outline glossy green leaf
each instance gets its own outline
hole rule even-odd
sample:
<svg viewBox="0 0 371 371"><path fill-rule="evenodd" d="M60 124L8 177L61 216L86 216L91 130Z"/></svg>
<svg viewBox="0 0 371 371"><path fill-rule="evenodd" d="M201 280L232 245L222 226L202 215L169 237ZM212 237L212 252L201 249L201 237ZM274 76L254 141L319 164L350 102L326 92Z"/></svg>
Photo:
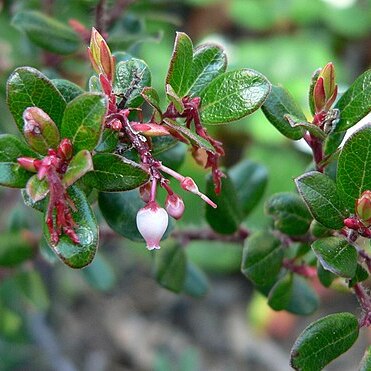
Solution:
<svg viewBox="0 0 371 371"><path fill-rule="evenodd" d="M148 181L149 176L147 172L145 171L136 163L116 154L103 153L101 154L96 154L93 158L94 170L86 175L84 179L86 183L100 191L111 192L131 190L140 186Z"/></svg>
<svg viewBox="0 0 371 371"><path fill-rule="evenodd" d="M310 232L313 236L317 238L326 237L330 235L331 234L331 230L327 228L317 221L315 220L313 220L310 227Z"/></svg>
<svg viewBox="0 0 371 371"><path fill-rule="evenodd" d="M300 127L292 127L289 122L285 119L285 115L289 114L294 116L305 122L306 118L304 114L291 95L285 88L278 86L272 86L270 94L262 106L262 111L271 124L284 135L289 138L295 140L301 139L305 131Z"/></svg>
<svg viewBox="0 0 371 371"><path fill-rule="evenodd" d="M255 207L263 196L265 191L268 180L268 174L266 169L264 166L246 159L238 163L229 170L229 175L233 183L237 193L238 202L241 206L242 211L244 216L247 216Z"/></svg>
<svg viewBox="0 0 371 371"><path fill-rule="evenodd" d="M141 105L143 101L143 97L141 95L143 88L151 85L151 74L148 66L143 60L132 58L132 59L118 63L116 67L116 76L114 88L115 94L122 96L124 100L125 105L119 104L126 107L137 107Z"/></svg>
<svg viewBox="0 0 371 371"><path fill-rule="evenodd" d="M108 152L110 153L114 152L119 144L119 133L116 131L109 129L104 129L99 143L97 147L96 147L94 151L98 153L104 153Z"/></svg>
<svg viewBox="0 0 371 371"><path fill-rule="evenodd" d="M342 202L339 196L335 183L327 176L321 173L313 171L294 179L299 192L307 205L311 213L315 219L326 227L332 229L341 229L343 226L343 220L347 215Z"/></svg>
<svg viewBox="0 0 371 371"><path fill-rule="evenodd" d="M90 151L93 150L98 143L103 127L102 121L106 112L106 101L101 95L90 93L84 93L68 103L63 118L61 130L61 137L70 139L75 153L85 149Z"/></svg>
<svg viewBox="0 0 371 371"><path fill-rule="evenodd" d="M23 119L23 113L26 108L31 107L38 107L48 114L60 129L64 110L66 107L66 103L62 95L48 78L39 71L31 67L19 67L10 76L7 83L7 101L9 108L20 131L23 132L23 128L24 124Z"/></svg>
<svg viewBox="0 0 371 371"><path fill-rule="evenodd" d="M70 54L74 52L78 49L80 42L78 36L71 28L55 19L36 11L21 11L16 13L16 14L12 20L12 25L21 31L25 32L29 39L38 46L46 50L59 54Z"/></svg>
<svg viewBox="0 0 371 371"><path fill-rule="evenodd" d="M187 260L186 274L183 287L182 292L193 297L200 298L206 295L209 288L208 280L206 275L198 266Z"/></svg>
<svg viewBox="0 0 371 371"><path fill-rule="evenodd" d="M371 93L371 70L368 70L358 77L350 87L342 96L337 103L336 106L340 111L340 120L335 127L335 131L338 132L345 131L354 125L369 113L371 112L371 103L370 99Z"/></svg>
<svg viewBox="0 0 371 371"><path fill-rule="evenodd" d="M316 292L308 280L301 276L294 274L293 279L290 299L285 309L289 312L298 315L307 315L311 314L318 309L319 305L319 300L318 296Z"/></svg>
<svg viewBox="0 0 371 371"><path fill-rule="evenodd" d="M49 185L46 179L42 179L41 181L35 173L28 181L26 187L26 191L28 195L31 199L33 203L40 201L46 197L49 192Z"/></svg>
<svg viewBox="0 0 371 371"><path fill-rule="evenodd" d="M171 291L176 292L180 292L183 288L186 276L187 268L187 259L184 250L181 246L177 245L163 247L156 255L156 269L155 276L158 283L165 288Z"/></svg>
<svg viewBox="0 0 371 371"><path fill-rule="evenodd" d="M242 214L241 207L238 201L235 187L229 177L222 178L222 185L221 192L217 195L215 194L214 187L214 183L210 174L207 178L206 189L206 195L217 204L217 208L214 208L207 204L205 214L207 222L212 228L212 229L221 234L231 234L237 231L242 220Z"/></svg>
<svg viewBox="0 0 371 371"><path fill-rule="evenodd" d="M200 96L204 88L215 78L226 70L227 64L227 59L226 54L222 47L212 44L203 44L194 49L192 67L189 79L189 86L187 94L192 97Z"/></svg>
<svg viewBox="0 0 371 371"><path fill-rule="evenodd" d="M325 141L323 146L324 148L324 154L326 155L330 155L336 152L343 140L346 133L347 132L339 132L337 133L331 132L327 137Z"/></svg>
<svg viewBox="0 0 371 371"><path fill-rule="evenodd" d="M306 130L307 131L315 137L319 138L322 140L326 139L326 135L324 131L323 131L317 126L316 125L306 121L293 115L286 114L285 113L284 118L289 124L293 129L301 128L303 129L302 134L304 134Z"/></svg>
<svg viewBox="0 0 371 371"><path fill-rule="evenodd" d="M339 157L338 162L337 175L336 182L339 193L346 207L352 212L354 212L355 202L365 190L371 190L371 125L367 125L367 126L359 130L348 139L344 145Z"/></svg>
<svg viewBox="0 0 371 371"><path fill-rule="evenodd" d="M268 232L264 231L259 231L251 235L246 241L243 251L242 264L241 269L243 274L255 284L261 286L267 285L273 283L280 271L283 258L283 252L280 240Z"/></svg>
<svg viewBox="0 0 371 371"><path fill-rule="evenodd" d="M202 122L206 124L219 124L237 120L247 115L252 113L262 106L270 91L270 84L266 78L261 74L253 70L247 69L241 69L236 71L226 72L220 75L211 82L203 91L201 95L201 103L200 114Z"/></svg>
<svg viewBox="0 0 371 371"><path fill-rule="evenodd" d="M50 243L50 234L45 224L44 227L44 235L49 244L52 249L64 263L72 268L82 268L90 263L94 258L98 245L98 226L93 212L88 202L84 193L76 186L72 186L68 189L68 193L75 206L76 211L71 210L72 212L72 216L76 224L75 230L81 243L77 244L73 243L67 235L61 234L59 242L55 246Z"/></svg>
<svg viewBox="0 0 371 371"><path fill-rule="evenodd" d="M152 138L151 137L152 143L152 153L154 157L156 157L160 154L167 151L175 146L180 142L171 136L157 136Z"/></svg>
<svg viewBox="0 0 371 371"><path fill-rule="evenodd" d="M318 278L322 285L326 287L330 287L332 283L337 276L328 270L324 269L321 263L318 260L317 267L317 274Z"/></svg>
<svg viewBox="0 0 371 371"><path fill-rule="evenodd" d="M69 102L78 96L84 93L84 90L76 84L68 80L64 79L53 79L51 81L61 94L67 103Z"/></svg>
<svg viewBox="0 0 371 371"><path fill-rule="evenodd" d="M357 252L354 247L349 244L344 238L334 237L328 237L317 240L312 244L312 248L317 257L324 268L337 275L343 277L349 278L354 277L357 266Z"/></svg>
<svg viewBox="0 0 371 371"><path fill-rule="evenodd" d="M329 315L318 320L310 324L300 335L296 341L291 351L291 358L290 362L292 367L296 370L321 370L326 365L349 349L358 338L359 328L357 319L353 314L344 312Z"/></svg>
<svg viewBox="0 0 371 371"><path fill-rule="evenodd" d="M170 128L178 132L179 132L190 141L190 143L195 145L206 150L214 153L215 151L214 147L205 139L195 133L186 127L184 126L179 125L173 120L168 119L164 119L164 124Z"/></svg>
<svg viewBox="0 0 371 371"><path fill-rule="evenodd" d="M93 161L90 152L86 150L81 150L72 158L63 177L62 181L63 185L67 188L73 184L82 177L88 172L93 170Z"/></svg>
<svg viewBox="0 0 371 371"><path fill-rule="evenodd" d="M144 201L140 198L138 190L134 190L130 191L113 193L100 192L98 197L99 207L108 225L117 233L133 241L144 241L136 226L136 215L139 209L145 206Z"/></svg>
<svg viewBox="0 0 371 371"><path fill-rule="evenodd" d="M36 202L34 202L28 194L25 188L21 190L21 195L24 203L25 205L34 209L41 212L44 212L47 206L47 204L48 198L45 198L40 201Z"/></svg>
<svg viewBox="0 0 371 371"><path fill-rule="evenodd" d="M83 276L88 283L95 289L102 291L107 291L113 288L116 282L115 274L112 267L109 263L101 254L97 254L91 264L81 271Z"/></svg>
<svg viewBox="0 0 371 371"><path fill-rule="evenodd" d="M23 133L26 141L31 148L37 152L41 154L46 155L49 149L57 149L57 147L60 142L60 136L58 128L54 122L44 111L37 107L29 107L24 113L24 122Z"/></svg>
<svg viewBox="0 0 371 371"><path fill-rule="evenodd" d="M276 283L272 288L269 293L268 299L268 303L271 308L277 311L284 310L288 305L290 301L292 295L293 281L293 274L286 274L286 275L276 282Z"/></svg>
<svg viewBox="0 0 371 371"><path fill-rule="evenodd" d="M178 142L177 145L155 156L156 159L160 161L163 165L176 171L181 167L184 162L188 150L188 146L184 143Z"/></svg>
<svg viewBox="0 0 371 371"><path fill-rule="evenodd" d="M181 98L186 94L189 88L190 84L190 79L192 71L193 51L193 47L192 42L186 34L181 32L177 32L175 41L174 48L169 67L166 78L166 84L169 84L177 95Z"/></svg>
<svg viewBox="0 0 371 371"><path fill-rule="evenodd" d="M360 368L359 366L359 371L369 371L371 368L371 346L369 346L366 350L364 355L361 361Z"/></svg>
<svg viewBox="0 0 371 371"><path fill-rule="evenodd" d="M19 230L21 231L12 232L4 231L0 233L0 266L7 267L14 267L29 259L33 258L36 252L33 246L34 241L32 241L32 234L29 234L25 231Z"/></svg>
<svg viewBox="0 0 371 371"><path fill-rule="evenodd" d="M295 236L305 234L309 229L312 217L306 205L302 200L301 197L293 193L287 192L283 192L272 195L265 203L265 211L268 215L272 216L275 222L275 228L286 234Z"/></svg>

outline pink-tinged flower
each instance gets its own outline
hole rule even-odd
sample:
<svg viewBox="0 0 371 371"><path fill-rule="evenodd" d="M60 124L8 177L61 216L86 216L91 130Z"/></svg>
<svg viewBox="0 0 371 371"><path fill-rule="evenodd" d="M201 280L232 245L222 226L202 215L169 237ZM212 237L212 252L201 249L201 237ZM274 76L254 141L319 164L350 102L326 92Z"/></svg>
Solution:
<svg viewBox="0 0 371 371"><path fill-rule="evenodd" d="M367 190L362 193L362 194L360 198L356 201L356 213L358 217L362 220L363 224L367 227L371 225L371 190Z"/></svg>
<svg viewBox="0 0 371 371"><path fill-rule="evenodd" d="M154 201L150 202L143 208L138 211L136 219L137 227L140 233L143 237L146 242L148 250L160 249L160 241L164 234L167 228L168 224L168 215L166 211L162 208Z"/></svg>
<svg viewBox="0 0 371 371"><path fill-rule="evenodd" d="M178 195L174 194L168 194L168 195L165 202L165 206L167 213L175 219L180 219L184 213L185 207L183 200Z"/></svg>

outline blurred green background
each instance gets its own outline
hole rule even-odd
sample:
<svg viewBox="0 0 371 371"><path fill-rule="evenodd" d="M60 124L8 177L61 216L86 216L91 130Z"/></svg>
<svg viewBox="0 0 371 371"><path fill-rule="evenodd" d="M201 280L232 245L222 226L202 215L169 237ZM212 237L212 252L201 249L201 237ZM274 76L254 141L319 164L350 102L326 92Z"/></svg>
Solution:
<svg viewBox="0 0 371 371"><path fill-rule="evenodd" d="M125 51L146 61L151 69L154 87L160 92L164 92L164 82L176 31L183 31L190 35L195 45L208 40L225 46L229 62L229 69L244 67L253 68L267 76L272 83L284 85L296 99L309 117L307 99L309 82L313 71L331 61L335 64L338 83L342 92L362 71L370 67L371 55L371 0L365 0L162 0L139 0L135 1L106 1L109 10L121 5L116 22L107 29L109 45L113 51ZM173 306L193 306L185 299L178 299L153 287L149 265L151 258L141 244L115 238L109 234L104 237L98 257L91 267L81 272L71 271L57 261L53 267L40 260L34 263L41 274L35 273L31 264L22 267L21 274L12 280L8 271L0 271L4 284L0 285L0 370L29 370L74 369L73 362L78 369L100 370L98 360L90 369L87 365L95 356L79 358L79 352L64 344L63 348L72 360L70 364L61 356L57 341L68 342L70 338L63 330L61 321L76 321L84 319L84 313L89 313L87 306L102 305L105 299L116 303L124 292L134 304L138 296L147 295L159 290L153 304L165 309L159 298L162 294ZM6 79L15 67L25 65L36 67L51 78L67 78L84 87L92 71L86 58L85 46L81 41L81 47L77 53L65 56L56 56L37 47L25 35L12 25L12 17L19 11L29 9L42 11L67 24L69 19L76 19L89 29L95 24L94 11L97 0L20 0L8 1L0 1L0 133L16 133L16 128L5 104ZM208 130L224 143L226 151L224 166L230 167L241 159L248 158L265 166L269 175L268 184L262 201L244 222L246 226L253 229L269 226L271 222L263 213L263 201L275 192L294 190L293 178L302 173L310 161L310 156L275 130L260 112L225 127L213 127ZM192 242L186 250L191 260L211 274L213 295L211 300L215 300L215 285L241 284L242 277L238 276L241 254L241 246L225 243ZM109 351L96 339L106 357L95 355L106 370L142 369L173 370L176 363L179 370L204 369L205 359L203 345L187 348L173 359L159 348L148 362L141 364L130 347L126 350L134 360L127 364L122 359L131 358L116 345ZM39 233L41 229L41 216L24 206L17 191L0 188L0 233L18 224ZM203 203L192 194L183 194L187 212L176 228L198 228L205 225ZM201 190L205 190L205 171L194 163L189 153L179 171L194 178ZM264 304L254 298L252 309L252 324L267 323ZM247 297L236 294L235 300L249 301L251 290L247 282L242 288ZM149 303L136 304L144 316L151 312ZM76 326L83 331L95 321L87 321L85 326ZM60 361L55 369L49 361L54 358ZM43 343L49 335L54 346ZM42 331L41 339L35 338L35 331ZM89 319L97 319L99 315L88 314ZM73 333L73 325L67 324L66 328ZM231 360L231 367L241 365ZM109 330L101 330L108 332L103 337L107 342ZM161 95L162 102L165 107L165 94ZM76 346L81 352L84 348L81 344ZM96 289L107 293L98 295ZM99 335L89 333L95 340ZM78 340L83 337L76 333ZM93 349L90 341L88 349Z"/></svg>

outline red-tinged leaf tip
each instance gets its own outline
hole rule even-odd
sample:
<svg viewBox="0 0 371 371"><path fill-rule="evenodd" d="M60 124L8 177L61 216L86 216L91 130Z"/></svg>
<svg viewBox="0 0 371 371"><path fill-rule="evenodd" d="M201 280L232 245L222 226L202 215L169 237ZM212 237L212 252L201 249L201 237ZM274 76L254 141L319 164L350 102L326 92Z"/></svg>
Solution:
<svg viewBox="0 0 371 371"><path fill-rule="evenodd" d="M320 112L324 109L326 101L326 97L324 87L324 82L322 77L319 77L315 85L313 92L313 98L315 106L316 113Z"/></svg>

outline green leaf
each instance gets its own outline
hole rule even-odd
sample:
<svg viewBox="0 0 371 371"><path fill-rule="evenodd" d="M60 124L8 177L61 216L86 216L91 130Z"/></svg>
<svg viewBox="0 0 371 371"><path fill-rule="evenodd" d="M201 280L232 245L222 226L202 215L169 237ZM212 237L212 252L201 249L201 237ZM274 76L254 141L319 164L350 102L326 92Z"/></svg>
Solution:
<svg viewBox="0 0 371 371"><path fill-rule="evenodd" d="M102 136L98 145L95 149L95 152L102 153L100 152L104 153L108 152L110 153L115 151L119 143L119 133L116 131L109 129L104 129L103 132Z"/></svg>
<svg viewBox="0 0 371 371"><path fill-rule="evenodd" d="M343 226L343 221L346 216L347 215L342 202L339 196L335 183L327 176L321 173L313 171L294 179L299 192L307 205L311 213L315 219L326 227L332 229L341 229Z"/></svg>
<svg viewBox="0 0 371 371"><path fill-rule="evenodd" d="M326 155L330 155L336 152L343 140L345 136L346 132L341 132L337 133L331 132L327 137L324 143L324 154Z"/></svg>
<svg viewBox="0 0 371 371"><path fill-rule="evenodd" d="M340 111L340 119L335 128L335 132L341 132L346 130L353 126L371 111L371 104L370 100L371 92L371 70L368 70L358 77L350 87L342 96L337 103L336 106Z"/></svg>
<svg viewBox="0 0 371 371"><path fill-rule="evenodd" d="M140 165L119 155L106 153L96 154L93 158L94 170L86 175L84 179L88 185L95 188L100 191L110 192L125 191L136 188L147 182L149 177L148 173L143 170Z"/></svg>
<svg viewBox="0 0 371 371"><path fill-rule="evenodd" d="M26 108L31 107L38 107L48 114L60 129L64 110L66 107L66 103L62 95L48 78L39 71L31 67L19 67L10 76L7 83L7 101L9 108L20 131L23 132L23 128L24 124L23 119L23 113Z"/></svg>
<svg viewBox="0 0 371 371"><path fill-rule="evenodd" d="M148 65L143 60L132 58L132 59L118 63L116 67L116 76L114 88L115 94L122 95L125 100L125 107L139 107L143 102L143 98L141 95L143 88L151 84L151 74Z"/></svg>
<svg viewBox="0 0 371 371"><path fill-rule="evenodd" d="M50 237L48 229L44 224L44 235L49 244L50 247L64 263L72 268L82 268L90 263L93 259L98 246L98 226L93 211L92 211L84 193L77 186L72 186L68 189L68 193L75 206L76 211L71 210L73 219L76 224L75 230L80 241L80 243L76 244L71 241L69 237L64 234L61 235L58 244L54 245L50 244Z"/></svg>
<svg viewBox="0 0 371 371"><path fill-rule="evenodd" d="M158 283L165 288L171 291L176 292L180 292L183 288L186 276L187 263L187 259L184 250L181 246L177 245L163 247L156 255L156 269L155 276Z"/></svg>
<svg viewBox="0 0 371 371"><path fill-rule="evenodd" d="M221 234L231 234L237 231L242 220L242 213L240 205L237 198L236 189L226 173L227 177L222 178L222 185L221 192L217 195L215 194L214 187L214 183L210 174L207 178L206 189L206 195L217 204L217 208L214 208L207 204L205 216L208 223L212 228L212 229Z"/></svg>
<svg viewBox="0 0 371 371"><path fill-rule="evenodd" d="M7 267L15 267L25 261L30 259L34 256L36 251L33 246L33 242L31 238L29 238L33 235L28 234L24 231L19 231L13 232L3 231L0 235L0 266Z"/></svg>
<svg viewBox="0 0 371 371"><path fill-rule="evenodd" d="M292 367L296 370L321 370L326 365L349 349L354 343L358 337L359 329L357 318L353 314L344 312L329 315L318 320L310 324L300 335L296 341L291 351L291 358L290 362Z"/></svg>
<svg viewBox="0 0 371 371"><path fill-rule="evenodd" d="M200 298L206 295L207 291L208 291L209 285L207 277L205 274L199 267L188 260L187 259L186 275L183 288L182 287L182 292L189 295L193 297Z"/></svg>
<svg viewBox="0 0 371 371"><path fill-rule="evenodd" d="M266 169L264 166L246 159L238 163L229 170L229 176L233 183L237 193L238 202L241 206L244 217L246 217L255 207L263 196L265 191L268 180L268 174Z"/></svg>
<svg viewBox="0 0 371 371"><path fill-rule="evenodd" d="M189 86L187 94L192 97L200 96L204 88L215 78L226 70L227 64L227 59L226 54L223 48L217 45L211 44L203 44L194 49L192 67L189 79Z"/></svg>
<svg viewBox="0 0 371 371"><path fill-rule="evenodd" d="M325 269L341 277L352 278L355 274L357 266L357 252L354 247L349 244L344 238L334 237L329 237L317 240L312 245L312 249Z"/></svg>
<svg viewBox="0 0 371 371"><path fill-rule="evenodd" d="M262 106L270 91L270 85L267 79L261 74L253 70L247 69L241 69L236 71L226 72L220 75L211 82L203 91L201 95L201 103L200 114L202 122L206 124L219 124L237 120L247 115L252 113Z"/></svg>
<svg viewBox="0 0 371 371"><path fill-rule="evenodd" d="M294 314L301 315L307 315L311 314L318 309L319 304L319 300L318 296L308 280L301 276L294 274L293 277L293 285L291 299L289 303L285 309L289 312Z"/></svg>
<svg viewBox="0 0 371 371"><path fill-rule="evenodd" d="M195 145L206 150L214 153L215 151L214 147L205 139L193 132L189 129L187 127L183 126L177 124L176 121L169 119L164 119L163 123L175 131L179 132L190 141L190 143Z"/></svg>
<svg viewBox="0 0 371 371"><path fill-rule="evenodd" d="M54 18L49 17L37 11L21 11L16 13L12 20L12 25L16 27L17 29L26 33L30 40L38 46L46 50L59 54L70 54L74 52L78 49L80 43L77 34L69 27L58 21Z"/></svg>
<svg viewBox="0 0 371 371"><path fill-rule="evenodd" d="M156 157L160 154L167 151L175 146L180 142L171 136L156 136L151 138L152 142L152 153L154 157Z"/></svg>
<svg viewBox="0 0 371 371"><path fill-rule="evenodd" d="M184 97L188 90L190 85L190 79L192 71L193 51L193 47L191 39L184 33L181 32L177 32L175 41L174 48L169 67L166 78L166 84L169 84L177 95L181 98Z"/></svg>
<svg viewBox="0 0 371 371"><path fill-rule="evenodd" d="M242 264L241 269L243 274L255 284L261 286L267 285L273 283L277 276L281 268L283 257L283 252L280 240L268 232L264 231L259 231L251 235L246 241L243 251Z"/></svg>
<svg viewBox="0 0 371 371"><path fill-rule="evenodd" d="M275 222L275 228L286 234L293 236L305 234L309 229L312 217L305 204L299 196L293 193L285 192L272 195L265 203L265 211L268 215L272 216Z"/></svg>
<svg viewBox="0 0 371 371"><path fill-rule="evenodd" d="M331 230L327 228L317 221L315 220L313 220L310 227L310 232L313 236L317 238L326 237L330 235L331 234Z"/></svg>
<svg viewBox="0 0 371 371"><path fill-rule="evenodd" d="M285 119L285 115L289 114L298 118L302 121L307 121L304 114L291 95L285 88L273 85L270 94L262 106L262 111L271 124L284 135L289 138L295 140L301 139L305 131L300 127L292 127L289 122Z"/></svg>
<svg viewBox="0 0 371 371"><path fill-rule="evenodd" d="M159 154L155 156L156 159L160 161L163 165L176 171L179 169L184 162L187 153L188 147L185 143L179 142L178 141L177 145L171 148L166 151Z"/></svg>
<svg viewBox="0 0 371 371"><path fill-rule="evenodd" d="M367 371L371 369L371 346L369 346L366 350L364 355L361 361L360 368L359 366L359 371Z"/></svg>
<svg viewBox="0 0 371 371"><path fill-rule="evenodd" d="M316 125L299 118L293 115L286 114L285 113L284 118L289 124L292 128L301 128L305 130L301 132L304 134L306 129L310 134L314 136L323 140L327 137L324 131L323 131L317 126Z"/></svg>
<svg viewBox="0 0 371 371"><path fill-rule="evenodd" d="M138 190L136 188L135 190L129 191L112 193L100 192L98 198L99 207L106 221L110 228L120 235L134 241L144 241L137 228L136 221L136 216L139 209L145 206L144 201L140 198ZM164 236L163 239L167 238L174 226L174 223L169 220L169 224Z"/></svg>
<svg viewBox="0 0 371 371"><path fill-rule="evenodd" d="M36 174L35 173L28 181L26 187L26 191L28 195L31 199L33 203L40 201L46 197L49 192L49 184L47 180L46 179L40 180Z"/></svg>
<svg viewBox="0 0 371 371"><path fill-rule="evenodd" d="M344 145L339 157L338 162L336 183L340 195L346 207L348 208L350 212L353 212L355 206L355 202L365 190L371 190L371 125L367 125L367 126L359 130L348 139Z"/></svg>
<svg viewBox="0 0 371 371"><path fill-rule="evenodd" d="M67 103L69 102L78 96L84 93L84 90L80 87L74 83L68 80L64 79L53 79L51 81L61 94Z"/></svg>
<svg viewBox="0 0 371 371"><path fill-rule="evenodd" d="M330 287L332 283L336 277L336 275L331 272L330 271L323 268L322 264L318 261L317 266L317 274L318 278L322 285L326 287Z"/></svg>
<svg viewBox="0 0 371 371"><path fill-rule="evenodd" d="M70 139L73 145L74 153L76 153L83 149L92 151L98 143L103 127L102 121L106 112L106 100L100 95L92 93L84 93L68 103L63 118L61 130L61 137Z"/></svg>
<svg viewBox="0 0 371 371"><path fill-rule="evenodd" d="M102 291L107 291L113 288L116 282L115 274L112 267L109 263L101 254L97 254L91 264L81 271L84 277L89 284L95 289Z"/></svg>
<svg viewBox="0 0 371 371"><path fill-rule="evenodd" d="M47 198L44 198L43 200L36 202L34 202L28 194L26 190L27 189L22 189L21 192L22 198L25 205L34 209L41 212L44 212L47 206Z"/></svg>
<svg viewBox="0 0 371 371"><path fill-rule="evenodd" d="M268 303L271 308L278 311L285 309L288 305L290 301L292 295L293 281L293 274L287 274L281 278L272 288L269 293L268 299Z"/></svg>
<svg viewBox="0 0 371 371"><path fill-rule="evenodd" d="M93 170L93 161L90 152L86 150L81 150L74 156L70 162L64 175L62 181L63 185L67 188L73 184L82 177L88 172Z"/></svg>

